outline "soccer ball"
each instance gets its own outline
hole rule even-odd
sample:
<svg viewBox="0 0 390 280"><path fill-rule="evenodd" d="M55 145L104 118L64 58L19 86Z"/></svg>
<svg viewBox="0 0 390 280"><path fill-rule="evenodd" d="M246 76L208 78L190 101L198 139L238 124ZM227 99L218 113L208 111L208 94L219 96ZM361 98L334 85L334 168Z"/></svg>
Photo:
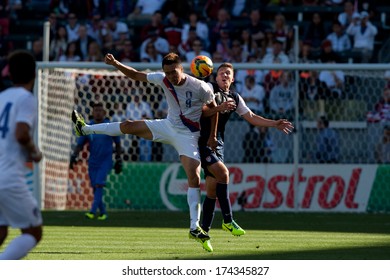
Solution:
<svg viewBox="0 0 390 280"><path fill-rule="evenodd" d="M208 57L207 56L199 55L194 58L191 63L190 68L191 71L194 76L198 78L205 78L211 74L213 70L213 64L212 60Z"/></svg>

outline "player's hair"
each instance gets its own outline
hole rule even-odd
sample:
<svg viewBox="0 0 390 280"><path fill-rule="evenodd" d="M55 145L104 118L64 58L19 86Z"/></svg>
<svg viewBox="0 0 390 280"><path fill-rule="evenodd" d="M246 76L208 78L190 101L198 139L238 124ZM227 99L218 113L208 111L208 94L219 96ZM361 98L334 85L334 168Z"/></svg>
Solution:
<svg viewBox="0 0 390 280"><path fill-rule="evenodd" d="M222 63L218 68L217 71L218 74L218 71L222 68L229 68L233 70L234 72L234 68L232 64L227 62Z"/></svg>
<svg viewBox="0 0 390 280"><path fill-rule="evenodd" d="M326 116L320 116L319 119L323 124L326 128L327 127L329 126L329 121Z"/></svg>
<svg viewBox="0 0 390 280"><path fill-rule="evenodd" d="M29 52L25 50L16 50L11 52L8 58L8 62L10 75L11 79L14 84L25 84L35 79L36 67L36 62L34 56Z"/></svg>
<svg viewBox="0 0 390 280"><path fill-rule="evenodd" d="M166 65L181 64L182 61L181 60L180 56L175 53L168 53L168 54L164 56L162 63L162 67L164 67Z"/></svg>
<svg viewBox="0 0 390 280"><path fill-rule="evenodd" d="M92 106L92 108L100 107L104 108L104 107L103 103L99 102L95 103L93 103Z"/></svg>

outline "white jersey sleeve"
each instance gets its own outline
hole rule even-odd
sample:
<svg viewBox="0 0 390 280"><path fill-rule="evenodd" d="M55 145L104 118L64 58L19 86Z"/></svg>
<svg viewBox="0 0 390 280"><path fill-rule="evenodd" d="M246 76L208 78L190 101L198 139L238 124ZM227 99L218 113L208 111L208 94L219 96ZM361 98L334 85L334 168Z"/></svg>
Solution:
<svg viewBox="0 0 390 280"><path fill-rule="evenodd" d="M236 113L241 116L249 112L250 111L251 111L246 104L243 98L238 94L239 100L239 101L238 105L236 109Z"/></svg>

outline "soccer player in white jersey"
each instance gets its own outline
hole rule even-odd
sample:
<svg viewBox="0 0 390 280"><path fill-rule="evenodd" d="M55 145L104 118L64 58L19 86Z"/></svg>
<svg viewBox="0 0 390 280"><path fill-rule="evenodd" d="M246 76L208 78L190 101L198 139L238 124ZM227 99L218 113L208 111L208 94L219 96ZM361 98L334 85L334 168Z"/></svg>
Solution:
<svg viewBox="0 0 390 280"><path fill-rule="evenodd" d="M22 258L39 243L42 236L42 217L37 203L27 185L25 175L26 169L25 165L28 161L39 162L42 158L42 154L33 141L33 133L37 119L37 101L32 92L35 79L36 63L34 58L28 51L18 50L10 54L8 61L9 70L13 86L0 93L0 208L0 246L7 237L9 226L21 229L21 235L12 240L0 255L0 260L14 260Z"/></svg>
<svg viewBox="0 0 390 280"><path fill-rule="evenodd" d="M198 149L198 140L200 133L200 119L204 103L211 108L216 107L213 90L203 81L199 80L184 73L180 58L176 53L168 53L162 61L163 72L144 73L121 63L110 54L105 55L106 64L112 65L128 77L134 80L156 84L161 86L165 94L168 105L168 115L166 119L128 121L93 125L86 125L82 117L75 110L71 118L75 125L76 135L103 134L114 136L125 134L132 134L152 141L170 144L177 150L183 167L186 173L189 187L187 197L190 213L190 228L189 237L203 243L210 239L207 233L203 231L199 224L200 216L200 157ZM216 147L216 132L217 114L212 117L212 132L214 128L215 134L211 133L208 143L210 147Z"/></svg>

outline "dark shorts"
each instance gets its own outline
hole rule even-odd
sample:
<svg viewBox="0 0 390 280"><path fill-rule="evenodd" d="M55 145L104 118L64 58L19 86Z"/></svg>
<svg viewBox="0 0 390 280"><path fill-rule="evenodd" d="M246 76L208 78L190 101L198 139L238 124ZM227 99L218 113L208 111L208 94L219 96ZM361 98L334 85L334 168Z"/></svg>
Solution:
<svg viewBox="0 0 390 280"><path fill-rule="evenodd" d="M218 145L215 151L212 151L209 147L205 146L200 146L199 148L201 159L201 165L203 169L204 173L204 177L205 179L208 175L209 176L215 177L208 171L207 167L215 163L220 161L224 162L224 151L223 146Z"/></svg>

